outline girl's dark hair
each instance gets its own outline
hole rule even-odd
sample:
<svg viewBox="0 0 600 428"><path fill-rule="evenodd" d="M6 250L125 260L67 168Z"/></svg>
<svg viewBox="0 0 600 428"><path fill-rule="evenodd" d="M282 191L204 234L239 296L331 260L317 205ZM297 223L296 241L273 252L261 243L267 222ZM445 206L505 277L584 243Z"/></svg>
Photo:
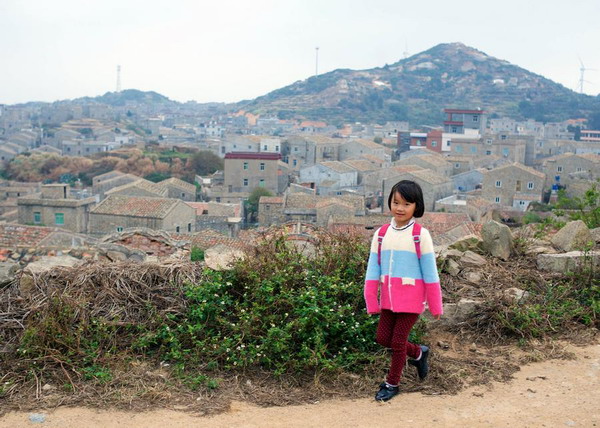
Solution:
<svg viewBox="0 0 600 428"><path fill-rule="evenodd" d="M419 218L423 216L425 209L422 189L418 183L408 180L402 180L394 185L392 188L388 198L388 206L391 211L391 205L394 195L396 192L400 194L405 201L416 204L414 215L415 218Z"/></svg>

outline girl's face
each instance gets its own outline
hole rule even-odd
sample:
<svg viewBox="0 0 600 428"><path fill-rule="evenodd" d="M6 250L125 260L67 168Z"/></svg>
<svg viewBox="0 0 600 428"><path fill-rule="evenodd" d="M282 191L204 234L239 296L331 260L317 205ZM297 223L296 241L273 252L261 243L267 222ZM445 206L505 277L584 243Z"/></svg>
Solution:
<svg viewBox="0 0 600 428"><path fill-rule="evenodd" d="M414 214L416 207L416 202L409 202L404 199L399 192L396 192L392 198L391 207L391 211L394 217L397 226L401 227L407 225L412 218Z"/></svg>

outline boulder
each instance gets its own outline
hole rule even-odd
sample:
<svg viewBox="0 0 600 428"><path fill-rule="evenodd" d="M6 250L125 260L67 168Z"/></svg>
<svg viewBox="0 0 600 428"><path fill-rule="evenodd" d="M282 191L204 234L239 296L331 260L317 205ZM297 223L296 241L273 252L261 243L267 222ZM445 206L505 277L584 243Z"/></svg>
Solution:
<svg viewBox="0 0 600 428"><path fill-rule="evenodd" d="M482 266L486 264L486 259L480 255L475 253L471 251L466 251L463 255L459 262L461 266L466 267L478 267Z"/></svg>
<svg viewBox="0 0 600 428"><path fill-rule="evenodd" d="M473 271L468 272L464 273L464 278L469 282L476 284L480 283L482 277L481 273Z"/></svg>
<svg viewBox="0 0 600 428"><path fill-rule="evenodd" d="M494 257L499 258L505 261L509 259L513 245L513 239L512 234L508 226L499 223L494 221L489 221L483 225L482 231L483 243L483 249Z"/></svg>
<svg viewBox="0 0 600 428"><path fill-rule="evenodd" d="M0 263L0 286L8 283L14 280L17 272L20 268L19 264L12 261L4 261Z"/></svg>
<svg viewBox="0 0 600 428"><path fill-rule="evenodd" d="M597 228L591 229L590 228L590 233L594 242L597 244L600 244L600 227Z"/></svg>
<svg viewBox="0 0 600 428"><path fill-rule="evenodd" d="M450 248L444 250L440 253L439 258L444 259L452 259L456 260L460 259L463 255L463 252L456 249Z"/></svg>
<svg viewBox="0 0 600 428"><path fill-rule="evenodd" d="M447 325L454 325L463 322L481 307L483 301L464 298L456 303L444 303L443 306L444 313L441 319L441 323Z"/></svg>
<svg viewBox="0 0 600 428"><path fill-rule="evenodd" d="M539 270L563 273L576 270L587 263L591 266L598 267L600 266L600 251L582 252L584 251L573 251L571 252L556 254L539 254L537 257L537 266Z"/></svg>
<svg viewBox="0 0 600 428"><path fill-rule="evenodd" d="M568 223L553 236L551 241L554 246L563 251L567 252L584 249L589 243L593 241L592 235L584 222L579 220Z"/></svg>
<svg viewBox="0 0 600 428"><path fill-rule="evenodd" d="M217 245L207 249L204 253L204 259L208 268L215 270L230 270L233 264L236 260L244 257L244 252L227 246L222 244Z"/></svg>

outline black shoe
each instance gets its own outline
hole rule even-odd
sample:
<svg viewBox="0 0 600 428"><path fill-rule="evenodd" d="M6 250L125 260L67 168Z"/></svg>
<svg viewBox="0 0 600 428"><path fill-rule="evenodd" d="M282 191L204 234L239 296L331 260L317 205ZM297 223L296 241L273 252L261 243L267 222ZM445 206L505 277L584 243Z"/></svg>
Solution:
<svg viewBox="0 0 600 428"><path fill-rule="evenodd" d="M384 382L380 386L380 388L375 397L376 401L384 401L384 402L389 400L399 393L399 386L391 386Z"/></svg>
<svg viewBox="0 0 600 428"><path fill-rule="evenodd" d="M408 363L416 367L420 380L424 380L429 372L429 367L427 362L429 354L429 348L424 345L420 345L421 351L422 351L421 358L418 360L409 359Z"/></svg>

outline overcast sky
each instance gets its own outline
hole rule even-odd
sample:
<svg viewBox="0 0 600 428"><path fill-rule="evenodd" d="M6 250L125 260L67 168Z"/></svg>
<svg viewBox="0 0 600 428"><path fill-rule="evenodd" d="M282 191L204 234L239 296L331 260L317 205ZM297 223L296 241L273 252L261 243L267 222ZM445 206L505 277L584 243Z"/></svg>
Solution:
<svg viewBox="0 0 600 428"><path fill-rule="evenodd" d="M207 1L203 0L0 0L0 105L31 101L50 101L100 95L116 89L117 65L121 65L121 84L123 89L153 90L177 101L230 102L253 98L315 74L315 47L319 46L319 74L339 68L367 69L397 62L407 51L411 56L441 43L460 42L544 76L573 89L578 89L581 58L586 68L595 69L586 72L585 92L594 96L600 92L600 0L502 0L497 2L456 0L425 0L410 2L398 0L234 0Z"/></svg>

